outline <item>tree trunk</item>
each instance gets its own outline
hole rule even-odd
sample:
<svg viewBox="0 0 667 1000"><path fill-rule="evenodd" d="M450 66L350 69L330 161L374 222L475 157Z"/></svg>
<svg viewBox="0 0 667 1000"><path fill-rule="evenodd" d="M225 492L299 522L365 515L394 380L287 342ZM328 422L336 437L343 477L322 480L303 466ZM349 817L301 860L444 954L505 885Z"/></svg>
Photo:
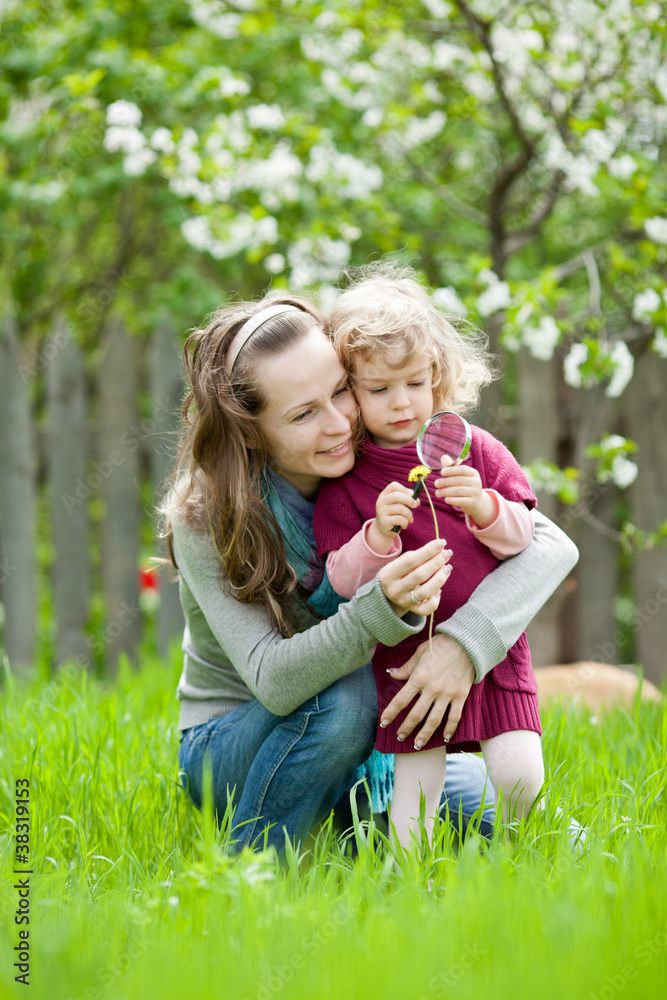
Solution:
<svg viewBox="0 0 667 1000"><path fill-rule="evenodd" d="M133 659L141 637L138 577L140 517L139 472L139 450L144 432L137 416L136 403L136 362L134 346L120 320L112 318L107 325L104 336L103 359L98 373L99 427L97 446L98 460L90 477L105 503L106 511L102 526L102 562L101 573L106 602L107 617L106 628L99 651L106 656L107 671L115 674L119 655L123 652Z"/></svg>
<svg viewBox="0 0 667 1000"><path fill-rule="evenodd" d="M158 327L153 335L149 351L149 378L156 435L152 437L149 451L154 502L159 503L167 489L177 451L177 434L180 423L180 408L184 391L184 382L179 354L169 322L164 320ZM178 637L182 637L185 622L178 594L178 584L168 566L162 566L160 573L160 602L158 616L158 647L160 655L164 658L168 656L170 644ZM161 555L167 556L166 545L162 544Z"/></svg>
<svg viewBox="0 0 667 1000"><path fill-rule="evenodd" d="M90 667L89 642L84 630L88 617L88 606L91 587L88 546L88 516L87 505L90 489L86 482L86 389L83 359L78 345L70 338L64 318L58 317L48 344L50 361L47 372L48 414L48 464L51 501L53 538L56 554L53 570L54 601L57 620L57 662L59 666L73 657L80 666Z"/></svg>
<svg viewBox="0 0 667 1000"><path fill-rule="evenodd" d="M627 391L627 415L629 436L637 443L639 473L631 489L633 520L642 530L654 531L667 515L667 362L649 351L637 360L634 376ZM663 548L635 554L633 569L636 609L634 627L636 638L636 656L648 678L659 685L667 673L667 549Z"/></svg>
<svg viewBox="0 0 667 1000"><path fill-rule="evenodd" d="M34 660L36 610L35 587L36 563L36 451L32 420L28 370L20 362L21 350L13 321L6 317L0 336L0 593L4 609L3 646L11 667L15 672L32 673Z"/></svg>

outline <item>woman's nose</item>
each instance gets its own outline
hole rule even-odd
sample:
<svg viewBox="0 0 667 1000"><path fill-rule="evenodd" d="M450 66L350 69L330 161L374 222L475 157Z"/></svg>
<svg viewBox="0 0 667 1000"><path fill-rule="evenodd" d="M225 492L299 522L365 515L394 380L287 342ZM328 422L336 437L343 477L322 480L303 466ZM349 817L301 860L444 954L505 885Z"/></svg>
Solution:
<svg viewBox="0 0 667 1000"><path fill-rule="evenodd" d="M344 433L348 432L350 427L350 418L336 406L332 404L327 411L325 426L325 432L332 435Z"/></svg>

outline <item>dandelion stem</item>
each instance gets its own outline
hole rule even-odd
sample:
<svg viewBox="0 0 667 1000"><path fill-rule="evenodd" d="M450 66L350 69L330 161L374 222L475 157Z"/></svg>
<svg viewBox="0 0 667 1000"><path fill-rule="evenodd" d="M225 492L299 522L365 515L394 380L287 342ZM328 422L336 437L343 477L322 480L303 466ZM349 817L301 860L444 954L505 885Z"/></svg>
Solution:
<svg viewBox="0 0 667 1000"><path fill-rule="evenodd" d="M436 539L440 538L435 510L432 500L425 481L425 477L423 477L422 482L432 512ZM430 613L429 630L429 643L430 649L432 652L432 641L434 625L434 611Z"/></svg>

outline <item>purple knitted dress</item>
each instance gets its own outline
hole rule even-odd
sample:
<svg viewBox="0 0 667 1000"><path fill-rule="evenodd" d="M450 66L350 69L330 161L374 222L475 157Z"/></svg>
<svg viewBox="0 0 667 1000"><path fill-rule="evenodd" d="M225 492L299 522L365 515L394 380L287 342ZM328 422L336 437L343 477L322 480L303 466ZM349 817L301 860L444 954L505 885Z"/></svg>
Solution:
<svg viewBox="0 0 667 1000"><path fill-rule="evenodd" d="M377 495L393 480L407 484L410 470L420 463L414 443L394 449L381 449L368 440L351 472L337 480L325 480L319 490L314 519L315 538L320 555L339 548L358 532L365 521L374 517ZM510 730L532 730L541 734L537 690L526 634L522 634L503 660L479 683L472 686L448 751L480 751L479 742ZM463 512L435 496L435 490L427 483L438 517L439 532L453 552L451 562L454 570L444 586L439 607L435 613L435 624L445 621L465 603L482 580L499 565L499 561L467 528ZM479 427L472 426L472 447L464 464L473 466L479 472L483 487L495 489L508 500L523 501L529 509L536 506L537 500L516 460L502 443ZM411 637L390 648L378 644L373 660L380 714L406 682L390 678L385 669L402 665L427 638L426 630L418 637ZM419 548L435 537L431 510L424 494L420 506L413 511L415 521L401 532L403 551ZM383 753L414 752L412 739L399 743L396 734L414 701L385 729L377 729L376 748ZM442 724L425 745L425 750L444 745Z"/></svg>

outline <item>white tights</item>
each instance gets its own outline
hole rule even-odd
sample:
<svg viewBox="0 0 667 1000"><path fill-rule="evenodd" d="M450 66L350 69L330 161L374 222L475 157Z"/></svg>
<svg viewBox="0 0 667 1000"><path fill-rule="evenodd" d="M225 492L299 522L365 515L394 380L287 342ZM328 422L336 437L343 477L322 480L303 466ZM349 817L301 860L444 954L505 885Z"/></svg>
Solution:
<svg viewBox="0 0 667 1000"><path fill-rule="evenodd" d="M528 814L536 799L544 780L544 767L540 736L535 731L508 731L480 743L491 782L498 798L501 789L503 800L503 821ZM395 754L394 791L389 816L395 828L398 841L407 851L415 848L412 831L419 837L419 816L420 792L424 794L426 807L425 826L430 843L444 785L446 769L446 747L410 753Z"/></svg>

